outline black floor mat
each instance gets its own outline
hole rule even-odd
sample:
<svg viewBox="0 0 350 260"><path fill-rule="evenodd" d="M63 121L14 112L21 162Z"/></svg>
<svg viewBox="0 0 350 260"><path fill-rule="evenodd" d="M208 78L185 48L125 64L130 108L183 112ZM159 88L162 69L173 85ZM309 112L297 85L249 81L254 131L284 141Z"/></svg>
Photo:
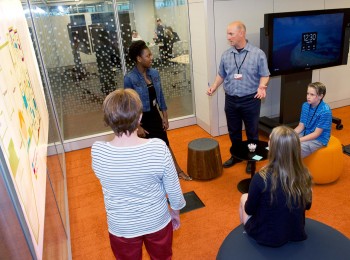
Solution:
<svg viewBox="0 0 350 260"><path fill-rule="evenodd" d="M200 208L205 207L204 203L203 203L194 191L191 191L183 194L186 201L186 205L184 208L180 210L180 214L183 213L184 213Z"/></svg>
<svg viewBox="0 0 350 260"><path fill-rule="evenodd" d="M345 145L347 146L343 146L343 151L345 154L350 156L350 145Z"/></svg>

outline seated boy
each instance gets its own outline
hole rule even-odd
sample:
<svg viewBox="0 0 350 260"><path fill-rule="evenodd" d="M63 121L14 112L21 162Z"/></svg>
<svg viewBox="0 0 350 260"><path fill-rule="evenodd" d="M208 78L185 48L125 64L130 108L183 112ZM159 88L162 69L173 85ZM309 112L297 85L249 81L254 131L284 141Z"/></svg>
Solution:
<svg viewBox="0 0 350 260"><path fill-rule="evenodd" d="M299 134L301 143L301 154L302 158L304 158L320 148L327 145L329 141L330 137L331 128L332 122L332 114L329 105L324 102L323 99L326 93L326 88L324 84L320 82L316 82L308 84L307 95L307 101L302 105L302 109L299 124L294 130Z"/></svg>

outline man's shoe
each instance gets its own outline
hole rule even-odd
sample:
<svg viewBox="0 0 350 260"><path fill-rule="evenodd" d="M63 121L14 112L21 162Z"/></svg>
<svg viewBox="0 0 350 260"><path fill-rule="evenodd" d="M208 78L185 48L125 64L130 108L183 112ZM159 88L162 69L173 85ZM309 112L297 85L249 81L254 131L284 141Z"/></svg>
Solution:
<svg viewBox="0 0 350 260"><path fill-rule="evenodd" d="M231 167L237 163L241 162L241 160L234 158L236 157L231 156L230 159L227 160L223 165L224 168L228 168Z"/></svg>
<svg viewBox="0 0 350 260"><path fill-rule="evenodd" d="M252 164L253 163L248 161L246 168L246 173L247 173L251 174Z"/></svg>

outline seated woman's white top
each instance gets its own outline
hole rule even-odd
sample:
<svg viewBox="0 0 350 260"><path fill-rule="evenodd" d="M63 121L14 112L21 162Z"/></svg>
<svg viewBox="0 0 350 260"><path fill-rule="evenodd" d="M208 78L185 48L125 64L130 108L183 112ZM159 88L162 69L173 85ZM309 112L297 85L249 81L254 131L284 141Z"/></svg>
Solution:
<svg viewBox="0 0 350 260"><path fill-rule="evenodd" d="M140 40L142 40L142 39L139 35L136 37L132 37L132 42Z"/></svg>

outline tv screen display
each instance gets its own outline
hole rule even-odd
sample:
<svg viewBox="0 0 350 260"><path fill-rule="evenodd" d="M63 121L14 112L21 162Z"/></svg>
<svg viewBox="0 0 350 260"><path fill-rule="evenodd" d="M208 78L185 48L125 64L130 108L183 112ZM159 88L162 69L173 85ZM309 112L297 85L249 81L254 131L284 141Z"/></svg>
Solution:
<svg viewBox="0 0 350 260"><path fill-rule="evenodd" d="M332 10L324 10L284 13L265 14L265 33L267 34L268 46L268 53L267 53L271 75L281 75L308 70L340 65L347 62L348 44L349 39L345 34L349 19L349 9L334 9ZM346 54L346 59L343 58Z"/></svg>

